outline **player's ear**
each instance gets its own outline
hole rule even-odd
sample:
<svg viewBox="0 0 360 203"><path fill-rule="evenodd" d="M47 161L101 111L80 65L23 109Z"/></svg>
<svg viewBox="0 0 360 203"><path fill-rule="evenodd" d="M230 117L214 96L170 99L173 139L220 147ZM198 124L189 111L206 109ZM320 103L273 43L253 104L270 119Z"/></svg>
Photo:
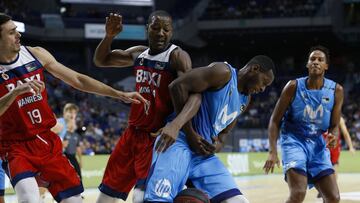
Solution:
<svg viewBox="0 0 360 203"><path fill-rule="evenodd" d="M251 64L250 69L251 73L253 70L254 72L259 71L261 67L260 66L259 64Z"/></svg>

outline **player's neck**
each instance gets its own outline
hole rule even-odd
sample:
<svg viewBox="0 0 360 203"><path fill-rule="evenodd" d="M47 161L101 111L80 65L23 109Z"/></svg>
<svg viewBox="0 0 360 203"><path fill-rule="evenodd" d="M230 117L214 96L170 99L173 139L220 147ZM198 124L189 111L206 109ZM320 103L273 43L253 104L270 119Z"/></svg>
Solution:
<svg viewBox="0 0 360 203"><path fill-rule="evenodd" d="M12 52L0 51L0 63L10 63L12 62L17 58L18 54L17 52Z"/></svg>
<svg viewBox="0 0 360 203"><path fill-rule="evenodd" d="M306 81L307 85L307 88L310 89L321 89L323 87L324 83L324 77L322 76L309 76L307 82Z"/></svg>

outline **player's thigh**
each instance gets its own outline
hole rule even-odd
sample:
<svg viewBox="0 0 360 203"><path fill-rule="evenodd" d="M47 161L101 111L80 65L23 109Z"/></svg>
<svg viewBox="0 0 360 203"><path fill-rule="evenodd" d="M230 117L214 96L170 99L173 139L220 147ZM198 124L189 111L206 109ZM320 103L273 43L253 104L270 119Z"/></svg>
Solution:
<svg viewBox="0 0 360 203"><path fill-rule="evenodd" d="M306 174L303 174L302 172L295 169L289 169L286 173L286 178L291 195L292 194L296 194L305 195L307 188L308 180Z"/></svg>
<svg viewBox="0 0 360 203"><path fill-rule="evenodd" d="M210 198L212 202L220 202L224 200L241 194L240 190L239 190L235 181L231 174L220 160L219 158L213 155L209 157L197 156L193 158L189 178L192 182L196 188L203 190Z"/></svg>
<svg viewBox="0 0 360 203"><path fill-rule="evenodd" d="M145 194L145 201L150 201L171 202L178 192L182 190L185 183L187 179L189 171L189 166L192 154L191 150L182 142L177 141L163 153L154 153L153 158L153 162L149 174L146 187Z"/></svg>
<svg viewBox="0 0 360 203"><path fill-rule="evenodd" d="M290 136L282 138L281 149L283 172L286 174L287 171L292 168L303 171L304 171L305 174L307 172L307 168L306 164L308 157L306 153L306 150L303 144L299 141L295 139Z"/></svg>
<svg viewBox="0 0 360 203"><path fill-rule="evenodd" d="M333 174L323 177L316 182L315 185L315 186L325 199L326 198L338 198L339 196L339 191L335 175Z"/></svg>

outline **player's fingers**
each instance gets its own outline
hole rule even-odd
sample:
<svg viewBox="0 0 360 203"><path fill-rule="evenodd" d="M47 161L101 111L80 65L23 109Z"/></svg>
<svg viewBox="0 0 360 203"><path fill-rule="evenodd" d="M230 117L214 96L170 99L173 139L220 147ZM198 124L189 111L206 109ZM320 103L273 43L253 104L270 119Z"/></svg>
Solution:
<svg viewBox="0 0 360 203"><path fill-rule="evenodd" d="M212 144L211 144L204 139L201 139L201 144L207 151L214 152L216 150L216 146L215 146Z"/></svg>
<svg viewBox="0 0 360 203"><path fill-rule="evenodd" d="M36 83L32 82L29 82L29 86L31 87L33 94L37 94L36 95L40 93L41 87L39 87Z"/></svg>
<svg viewBox="0 0 360 203"><path fill-rule="evenodd" d="M145 99L142 95L136 92L135 96L134 97L138 100L147 105L149 105L149 101Z"/></svg>
<svg viewBox="0 0 360 203"><path fill-rule="evenodd" d="M163 135L160 135L160 137L156 144L155 149L158 153L161 148L162 147Z"/></svg>

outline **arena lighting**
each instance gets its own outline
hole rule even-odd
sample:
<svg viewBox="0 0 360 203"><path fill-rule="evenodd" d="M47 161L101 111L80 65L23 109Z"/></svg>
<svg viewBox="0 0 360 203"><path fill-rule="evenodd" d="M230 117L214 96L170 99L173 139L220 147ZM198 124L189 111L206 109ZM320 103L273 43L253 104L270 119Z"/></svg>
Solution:
<svg viewBox="0 0 360 203"><path fill-rule="evenodd" d="M17 27L17 31L20 32L24 33L25 31L25 24L22 22L17 21L13 21Z"/></svg>

